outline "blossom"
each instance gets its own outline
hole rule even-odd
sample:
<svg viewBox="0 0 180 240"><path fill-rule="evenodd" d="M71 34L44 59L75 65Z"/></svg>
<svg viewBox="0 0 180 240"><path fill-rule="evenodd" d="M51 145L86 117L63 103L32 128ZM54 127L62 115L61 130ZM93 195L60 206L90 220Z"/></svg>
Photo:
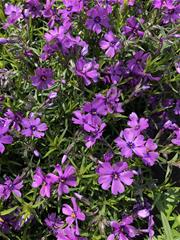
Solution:
<svg viewBox="0 0 180 240"><path fill-rule="evenodd" d="M34 188L39 188L37 187L41 186L40 193L41 196L44 197L45 197L45 196L49 198L50 196L50 192L52 184L57 183L59 178L55 174L51 173L49 173L46 175L45 176L41 169L42 168L37 168L35 173L33 177L33 181L32 186Z"/></svg>
<svg viewBox="0 0 180 240"><path fill-rule="evenodd" d="M63 222L56 214L57 213L50 213L52 214L48 214L48 216L45 220L45 223L48 227L49 228L53 230L53 231L57 231L58 228L63 227L64 223Z"/></svg>
<svg viewBox="0 0 180 240"><path fill-rule="evenodd" d="M144 70L145 68L146 62L149 56L149 53L145 53L141 50L137 52L136 52L133 57L133 58L127 61L127 66L130 71L135 74L139 74L142 75L144 74Z"/></svg>
<svg viewBox="0 0 180 240"><path fill-rule="evenodd" d="M180 128L178 128L178 129L173 132L173 133L175 136L176 137L172 139L171 142L176 145L179 146L180 146Z"/></svg>
<svg viewBox="0 0 180 240"><path fill-rule="evenodd" d="M59 180L58 178L59 183L58 190L58 195L62 195L64 192L65 194L69 193L69 186L75 187L77 184L75 176L76 171L74 167L70 165L65 168L64 173L60 165L58 164L57 163L55 170L56 171L57 171L59 175Z"/></svg>
<svg viewBox="0 0 180 240"><path fill-rule="evenodd" d="M171 5L171 3L169 7L169 5L166 5L166 9L164 11L164 15L162 21L165 24L172 23L176 23L180 18L180 4L176 5Z"/></svg>
<svg viewBox="0 0 180 240"><path fill-rule="evenodd" d="M36 18L41 16L42 12L42 6L40 2L38 1L40 0L26 0L26 3L25 16L29 17L30 15L32 18Z"/></svg>
<svg viewBox="0 0 180 240"><path fill-rule="evenodd" d="M5 178L5 182L2 184L0 184L0 198L6 200L10 197L11 193L14 193L17 197L21 197L21 193L20 190L23 186L23 182L21 178L18 175L13 181L8 177Z"/></svg>
<svg viewBox="0 0 180 240"><path fill-rule="evenodd" d="M176 106L175 107L174 112L176 115L180 115L180 100L179 98L176 102Z"/></svg>
<svg viewBox="0 0 180 240"><path fill-rule="evenodd" d="M38 90L42 90L50 88L54 83L55 81L53 79L53 73L51 69L49 68L44 68L38 67L35 71L35 76L33 76L31 77L32 83L32 85L37 87Z"/></svg>
<svg viewBox="0 0 180 240"><path fill-rule="evenodd" d="M99 42L101 49L105 50L105 53L108 57L113 58L118 51L119 53L119 51L121 47L121 45L119 39L116 37L115 36L112 31L110 31L104 35L104 39Z"/></svg>
<svg viewBox="0 0 180 240"><path fill-rule="evenodd" d="M98 174L99 176L98 183L101 184L102 188L105 190L109 189L111 186L111 191L113 195L117 195L118 193L122 193L126 190L125 189L124 185L131 185L133 181L133 179L132 179L134 175L132 171L131 170L127 170L128 168L128 164L125 162L119 162L113 165L112 165L108 162L103 162L98 169Z"/></svg>
<svg viewBox="0 0 180 240"><path fill-rule="evenodd" d="M127 158L130 157L132 157L133 153L133 152L138 156L142 156L145 152L145 148L144 143L145 145L144 137L143 135L139 135L138 132L132 129L125 129L123 132L122 130L118 138L115 139L115 142L117 146L121 151L121 155Z"/></svg>
<svg viewBox="0 0 180 240"><path fill-rule="evenodd" d="M145 118L141 118L139 119L136 113L132 112L129 116L129 120L127 124L133 129L139 132L139 133L148 128L149 126L148 121L149 120Z"/></svg>
<svg viewBox="0 0 180 240"><path fill-rule="evenodd" d="M17 129L15 130L20 131L21 129L20 125L21 123L22 118L22 114L17 112L18 113L14 113L11 109L7 109L7 110L4 115L5 119L10 120L10 124L12 124L12 128Z"/></svg>
<svg viewBox="0 0 180 240"><path fill-rule="evenodd" d="M167 4L170 5L172 5L172 0L168 1L170 0L154 0L153 3L154 8L155 8L159 9L167 6Z"/></svg>
<svg viewBox="0 0 180 240"><path fill-rule="evenodd" d="M4 25L3 28L6 29L11 25L12 25L17 21L23 17L21 8L18 7L18 6L10 4L6 3L8 4L5 4L5 14L8 16L7 21Z"/></svg>
<svg viewBox="0 0 180 240"><path fill-rule="evenodd" d="M136 37L142 37L144 36L144 32L141 29L140 23L138 22L134 16L132 16L128 18L126 24L128 25L126 25L122 28L123 32L123 34L124 34L130 38L128 39L132 39Z"/></svg>
<svg viewBox="0 0 180 240"><path fill-rule="evenodd" d="M66 217L66 221L69 226L71 226L75 221L76 228L75 232L78 236L79 234L78 220L83 221L85 220L85 215L81 210L79 206L77 205L76 200L73 196L71 199L71 200L73 207L71 207L71 206L67 204L63 204L63 206L62 210L63 214L67 215L69 217Z"/></svg>
<svg viewBox="0 0 180 240"><path fill-rule="evenodd" d="M102 31L102 27L109 28L110 28L109 20L108 15L108 11L106 9L96 5L96 6L90 9L87 13L88 18L85 25L86 25L87 29L92 30L92 31L97 33L98 34Z"/></svg>
<svg viewBox="0 0 180 240"><path fill-rule="evenodd" d="M129 71L125 65L122 61L117 61L115 65L111 65L111 66L106 68L105 71L105 75L106 73L104 80L106 82L116 84L124 77L127 77L125 76L129 75Z"/></svg>
<svg viewBox="0 0 180 240"><path fill-rule="evenodd" d="M89 148L93 146L96 142L96 141L102 137L103 131L106 126L106 124L104 123L99 119L100 120L96 119L98 121L96 121L94 126L93 126L95 130L93 132L92 131L90 135L85 136L85 144L87 148Z"/></svg>
<svg viewBox="0 0 180 240"><path fill-rule="evenodd" d="M9 130L9 126L10 122L5 120L1 125L0 123L0 151L1 155L5 150L5 146L3 145L7 144L11 144L13 142L13 138L9 135L7 134Z"/></svg>
<svg viewBox="0 0 180 240"><path fill-rule="evenodd" d="M73 0L75 1L67 0L63 0L64 6L65 4L65 9L61 9L57 12L60 14L63 14L61 15L65 18L70 15L74 13L80 13L83 8L83 1L81 0Z"/></svg>
<svg viewBox="0 0 180 240"><path fill-rule="evenodd" d="M157 149L157 144L154 143L152 139L149 138L146 142L145 145L146 151L147 152L143 154L142 159L145 164L151 166L153 166L159 155L158 152L154 151Z"/></svg>
<svg viewBox="0 0 180 240"><path fill-rule="evenodd" d="M47 125L45 123L41 123L41 122L40 118L36 118L32 115L28 118L23 118L21 124L23 126L23 130L21 132L24 136L29 137L42 138L45 134L44 132L48 129Z"/></svg>
<svg viewBox="0 0 180 240"><path fill-rule="evenodd" d="M78 76L82 77L86 86L90 85L93 82L97 82L99 77L98 68L99 68L99 64L97 64L95 60L89 61L86 60L82 58L81 58L76 62L76 66L75 71L77 75Z"/></svg>
<svg viewBox="0 0 180 240"><path fill-rule="evenodd" d="M114 240L118 238L120 240L130 240L128 239L133 238L138 235L138 231L132 224L134 220L132 216L125 216L120 222L114 221L111 222L111 226L113 229L113 233L108 236L107 240Z"/></svg>

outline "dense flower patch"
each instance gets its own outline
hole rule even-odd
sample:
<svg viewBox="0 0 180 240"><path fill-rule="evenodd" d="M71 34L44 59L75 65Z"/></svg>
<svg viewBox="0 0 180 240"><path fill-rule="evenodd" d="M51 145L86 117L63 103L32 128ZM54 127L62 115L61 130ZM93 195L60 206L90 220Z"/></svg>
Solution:
<svg viewBox="0 0 180 240"><path fill-rule="evenodd" d="M180 238L179 231L180 218L178 210L178 201L180 197L179 185L180 121L180 101L179 97L180 83L179 35L180 4L179 0L107 0L33 0L17 1L5 0L0 2L0 118L0 239L45 239L72 240L125 240L138 239L161 240L176 240Z"/></svg>

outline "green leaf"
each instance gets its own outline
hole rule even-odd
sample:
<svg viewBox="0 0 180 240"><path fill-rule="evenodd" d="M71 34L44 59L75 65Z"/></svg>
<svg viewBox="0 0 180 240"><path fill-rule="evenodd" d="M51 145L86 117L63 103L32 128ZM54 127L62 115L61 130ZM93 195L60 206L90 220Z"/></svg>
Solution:
<svg viewBox="0 0 180 240"><path fill-rule="evenodd" d="M164 213L162 211L161 213L161 217L164 230L165 236L166 234L166 239L170 240L174 240L172 232L168 221Z"/></svg>
<svg viewBox="0 0 180 240"><path fill-rule="evenodd" d="M9 214L18 208L18 206L16 206L14 207L0 212L1 217L2 216L7 215Z"/></svg>

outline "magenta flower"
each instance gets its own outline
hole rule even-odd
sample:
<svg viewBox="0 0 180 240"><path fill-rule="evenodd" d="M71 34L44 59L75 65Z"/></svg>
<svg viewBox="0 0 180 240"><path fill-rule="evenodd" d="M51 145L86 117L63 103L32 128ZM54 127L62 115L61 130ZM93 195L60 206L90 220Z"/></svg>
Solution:
<svg viewBox="0 0 180 240"><path fill-rule="evenodd" d="M20 8L15 5L9 4L5 4L5 14L8 16L7 21L4 25L3 28L6 29L11 25L12 25L17 21L23 17L21 8Z"/></svg>
<svg viewBox="0 0 180 240"><path fill-rule="evenodd" d="M111 58L113 58L118 51L119 53L120 47L121 49L121 44L119 39L116 37L115 36L112 32L113 31L110 31L104 35L104 39L99 42L101 49L105 50L106 57L107 56Z"/></svg>
<svg viewBox="0 0 180 240"><path fill-rule="evenodd" d="M42 10L43 6L42 5L39 1L40 0L26 0L26 4L25 15L27 17L31 16L32 18L36 18L41 16L42 14Z"/></svg>
<svg viewBox="0 0 180 240"><path fill-rule="evenodd" d="M176 137L171 140L172 143L178 146L180 146L180 128L179 128L173 132Z"/></svg>
<svg viewBox="0 0 180 240"><path fill-rule="evenodd" d="M15 113L10 110L12 109L8 109L5 113L4 115L7 120L10 120L10 125L11 123L12 128L17 129L15 130L19 131L21 130L20 123L21 125L22 115L21 113Z"/></svg>
<svg viewBox="0 0 180 240"><path fill-rule="evenodd" d="M136 113L132 112L129 116L128 126L129 126L133 129L139 132L139 133L148 128L149 126L148 121L149 120L145 118L141 118L139 119Z"/></svg>
<svg viewBox="0 0 180 240"><path fill-rule="evenodd" d="M167 3L166 8L164 11L164 15L162 21L165 24L173 23L175 24L180 18L180 4L174 5L168 4Z"/></svg>
<svg viewBox="0 0 180 240"><path fill-rule="evenodd" d="M27 137L31 137L40 138L44 137L45 133L44 133L48 128L46 124L45 123L41 123L41 122L40 118L36 118L31 114L32 115L28 118L23 118L21 123L24 129L21 131L22 135L26 136Z"/></svg>
<svg viewBox="0 0 180 240"><path fill-rule="evenodd" d="M50 197L50 193L52 184L57 183L59 178L55 175L51 173L49 173L46 175L44 175L44 174L40 168L37 168L35 173L33 177L33 181L32 186L34 188L39 188L37 187L41 186L40 193L41 196L44 197L45 197L45 196L49 198Z"/></svg>
<svg viewBox="0 0 180 240"><path fill-rule="evenodd" d="M159 155L158 152L154 151L157 149L157 144L154 143L152 139L149 138L146 142L145 145L146 151L147 152L143 154L142 159L145 164L151 166L153 166Z"/></svg>
<svg viewBox="0 0 180 240"><path fill-rule="evenodd" d="M154 8L160 9L161 8L167 7L168 4L170 7L170 5L173 6L172 3L174 2L171 0L154 0L153 3Z"/></svg>
<svg viewBox="0 0 180 240"><path fill-rule="evenodd" d="M176 104L174 111L174 112L176 115L180 115L180 99L177 99Z"/></svg>
<svg viewBox="0 0 180 240"><path fill-rule="evenodd" d="M57 171L59 175L59 180L58 178L59 183L58 190L58 195L61 196L64 192L65 194L69 193L69 186L73 187L77 186L76 178L75 175L76 171L74 167L69 165L65 168L64 173L60 165L58 164L57 163L55 170L56 171Z"/></svg>
<svg viewBox="0 0 180 240"><path fill-rule="evenodd" d="M127 66L130 71L135 74L142 75L144 74L144 71L148 57L149 57L149 53L146 53L141 50L141 51L136 52L133 57L133 58L127 61Z"/></svg>
<svg viewBox="0 0 180 240"><path fill-rule="evenodd" d="M75 221L76 229L75 233L78 235L79 235L79 233L78 220L83 221L85 220L85 215L81 210L78 205L77 206L76 200L73 196L71 199L71 200L73 207L69 206L71 205L65 204L64 203L62 210L63 214L67 215L69 217L66 217L66 221L69 226L71 226Z"/></svg>
<svg viewBox="0 0 180 240"><path fill-rule="evenodd" d="M98 68L99 68L99 64L97 64L95 60L89 61L89 62L82 58L80 58L76 63L76 67L75 71L77 75L78 76L82 77L86 86L90 85L93 82L97 82L99 77Z"/></svg>
<svg viewBox="0 0 180 240"><path fill-rule="evenodd" d="M129 37L129 39L132 39L136 37L142 37L144 36L144 32L141 29L140 23L138 22L134 16L132 16L128 18L126 24L128 25L126 25L122 28L123 32L123 34Z"/></svg>
<svg viewBox="0 0 180 240"><path fill-rule="evenodd" d="M117 239L122 240L130 240L130 238L133 238L137 236L138 235L138 231L132 224L134 220L132 216L125 216L120 222L114 221L111 222L111 226L113 229L113 233L108 236L107 240L113 240Z"/></svg>
<svg viewBox="0 0 180 240"><path fill-rule="evenodd" d="M14 193L17 197L21 197L21 193L20 190L23 186L23 182L19 176L17 176L13 181L8 177L6 177L5 182L2 184L0 184L0 198L6 200L9 198L12 193Z"/></svg>
<svg viewBox="0 0 180 240"><path fill-rule="evenodd" d="M2 154L5 150L5 149L4 145L7 144L11 144L13 142L13 138L9 135L7 134L9 130L9 126L10 122L9 121L5 121L2 125L0 123L0 153Z"/></svg>
<svg viewBox="0 0 180 240"><path fill-rule="evenodd" d="M40 67L35 70L35 76L33 76L31 77L32 83L33 86L37 87L38 90L42 90L47 89L53 86L53 85L55 81L53 79L53 73L51 69L49 68L40 68Z"/></svg>
<svg viewBox="0 0 180 240"><path fill-rule="evenodd" d="M122 130L119 137L115 139L115 142L117 146L121 151L121 155L127 158L132 157L133 153L134 153L138 156L142 156L146 151L144 144L145 144L144 137L143 135L139 135L138 132L132 129L125 129L123 132Z"/></svg>
<svg viewBox="0 0 180 240"><path fill-rule="evenodd" d="M56 234L56 236L57 240L87 240L87 238L81 237L80 236L76 234L76 229L72 226L68 226L64 228L61 228L57 229Z"/></svg>
<svg viewBox="0 0 180 240"><path fill-rule="evenodd" d="M133 183L133 179L132 179L134 175L132 171L131 170L127 170L128 168L128 164L125 162L120 162L113 165L112 166L109 162L105 162L101 164L101 165L98 169L98 174L99 176L98 183L101 184L101 185L104 190L108 190L111 186L111 191L113 195L117 195L118 193L122 193L126 190L125 189L124 185L130 185Z"/></svg>
<svg viewBox="0 0 180 240"><path fill-rule="evenodd" d="M64 223L56 214L57 213L50 213L52 214L48 214L48 216L45 220L45 223L48 227L49 228L53 230L57 231L57 229L63 227Z"/></svg>
<svg viewBox="0 0 180 240"><path fill-rule="evenodd" d="M72 15L74 13L80 13L82 11L83 7L83 1L81 0L63 0L64 6L65 4L65 9L61 9L57 12L60 14L62 14L63 18L67 18L67 16Z"/></svg>
<svg viewBox="0 0 180 240"><path fill-rule="evenodd" d="M107 9L101 7L97 5L94 8L90 9L87 13L88 19L86 21L86 25L87 29L92 30L92 31L97 33L98 34L102 31L102 27L109 28L110 28L109 20L108 16L108 12Z"/></svg>

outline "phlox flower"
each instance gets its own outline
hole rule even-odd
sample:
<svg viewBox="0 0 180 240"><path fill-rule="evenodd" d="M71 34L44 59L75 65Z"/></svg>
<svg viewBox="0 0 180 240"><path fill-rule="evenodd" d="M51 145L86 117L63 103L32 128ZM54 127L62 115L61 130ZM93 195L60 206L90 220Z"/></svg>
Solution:
<svg viewBox="0 0 180 240"><path fill-rule="evenodd" d="M98 183L101 184L102 188L105 190L109 189L111 186L111 191L113 195L117 195L118 193L122 193L126 190L125 189L124 185L131 185L133 182L133 175L134 177L133 171L129 170L128 169L128 164L125 162L119 162L113 165L112 165L108 162L103 162L98 169L98 174L99 176Z"/></svg>
<svg viewBox="0 0 180 240"><path fill-rule="evenodd" d="M76 200L73 196L71 199L72 204L72 208L71 206L67 204L63 204L63 206L62 210L63 214L67 215L66 220L67 224L70 226L75 222L76 229L75 232L78 236L79 234L78 220L83 221L85 221L85 215L81 210L79 206L77 205Z"/></svg>
<svg viewBox="0 0 180 240"><path fill-rule="evenodd" d="M145 144L144 137L143 135L138 134L138 132L132 129L125 129L123 132L122 130L118 138L115 139L115 142L117 146L121 151L121 155L127 158L132 157L133 153L134 153L138 156L142 156L146 151L144 144Z"/></svg>

